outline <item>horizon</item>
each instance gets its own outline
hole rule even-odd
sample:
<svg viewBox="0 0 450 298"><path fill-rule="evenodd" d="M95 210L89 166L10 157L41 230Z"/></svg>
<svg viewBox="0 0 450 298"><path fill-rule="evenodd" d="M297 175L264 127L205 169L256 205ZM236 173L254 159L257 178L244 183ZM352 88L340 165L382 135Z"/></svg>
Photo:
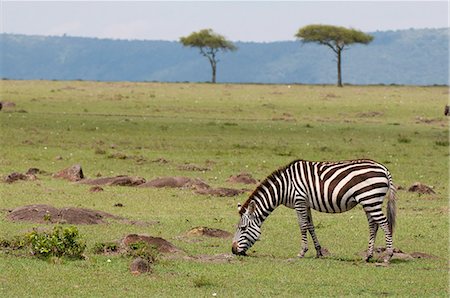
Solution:
<svg viewBox="0 0 450 298"><path fill-rule="evenodd" d="M102 1L98 2L76 1L55 2L37 1L1 1L2 19L0 33L46 36L63 36L121 40L132 40L143 41L147 40L178 41L180 37L205 28L210 28L234 42L271 42L296 40L294 35L299 28L311 24L329 24L352 28L371 33L415 29L436 29L449 28L448 13L449 3L445 1L293 1L272 2L268 1L248 1L244 2L228 1L185 1L181 2L165 1Z"/></svg>
<svg viewBox="0 0 450 298"><path fill-rule="evenodd" d="M12 33L0 32L0 35L11 35L31 37L38 37L61 38L76 38L91 39L102 40L123 41L127 41L131 42L135 41L144 42L150 42L154 41L161 42L170 42L179 43L179 40L172 40L150 39L138 39L116 38L102 37L80 36L75 36L66 34L60 35L50 35L30 34ZM385 30L378 30L371 32L364 32L370 34L390 32L395 32L415 30L419 31L430 30L449 30L450 32L450 27L443 27L439 28L411 28L407 29ZM230 40L235 43L268 43L291 42L296 42L300 40L296 39L294 40L286 40L264 41L252 41Z"/></svg>

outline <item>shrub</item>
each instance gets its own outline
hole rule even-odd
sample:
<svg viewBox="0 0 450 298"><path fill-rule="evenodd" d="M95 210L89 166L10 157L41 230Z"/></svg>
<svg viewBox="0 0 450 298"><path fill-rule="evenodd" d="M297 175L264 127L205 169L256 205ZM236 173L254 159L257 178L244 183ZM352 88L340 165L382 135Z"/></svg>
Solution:
<svg viewBox="0 0 450 298"><path fill-rule="evenodd" d="M117 242L104 242L106 243L100 242L102 243L96 243L93 248L93 252L97 254L115 253L119 251L119 247Z"/></svg>
<svg viewBox="0 0 450 298"><path fill-rule="evenodd" d="M137 257L141 257L142 259L146 260L150 263L154 263L155 262L157 258L159 253L157 249L153 246L143 241L138 241L140 242L130 243L127 250L127 254L135 258Z"/></svg>
<svg viewBox="0 0 450 298"><path fill-rule="evenodd" d="M30 247L32 255L43 258L54 257L64 257L82 259L86 245L83 241L79 239L79 233L77 228L73 226L63 228L60 226L55 226L51 232L46 231L42 232L39 232L35 229L30 233L27 236L28 243Z"/></svg>

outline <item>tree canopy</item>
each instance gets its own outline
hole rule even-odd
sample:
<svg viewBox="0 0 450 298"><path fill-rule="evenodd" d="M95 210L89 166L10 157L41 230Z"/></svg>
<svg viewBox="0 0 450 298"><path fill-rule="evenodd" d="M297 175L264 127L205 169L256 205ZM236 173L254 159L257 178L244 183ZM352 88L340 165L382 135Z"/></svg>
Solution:
<svg viewBox="0 0 450 298"><path fill-rule="evenodd" d="M215 83L216 81L216 72L217 64L219 61L217 58L217 53L220 51L234 51L238 48L230 41L229 41L223 36L214 32L212 29L204 29L197 32L193 32L188 36L180 38L180 41L184 46L200 48L200 52L203 56L207 57L211 65L212 71L212 82Z"/></svg>
<svg viewBox="0 0 450 298"><path fill-rule="evenodd" d="M355 29L349 29L344 27L328 25L314 24L300 28L294 36L306 43L312 42L322 44L328 46L336 53L338 73L338 86L342 86L341 63L341 52L350 45L355 43L368 44L373 40L373 36L370 35Z"/></svg>

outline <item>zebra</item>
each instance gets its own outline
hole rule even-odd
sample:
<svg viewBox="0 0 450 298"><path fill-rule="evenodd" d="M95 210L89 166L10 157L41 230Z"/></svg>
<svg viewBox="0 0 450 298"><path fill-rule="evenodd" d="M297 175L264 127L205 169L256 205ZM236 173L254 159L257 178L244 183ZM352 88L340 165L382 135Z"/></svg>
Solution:
<svg viewBox="0 0 450 298"><path fill-rule="evenodd" d="M378 227L384 231L386 244L386 254L384 261L388 263L393 254L393 242L392 237L394 229L396 216L396 189L389 171L384 165L369 159L360 159L335 162L317 162L301 160L296 160L285 166L275 171L259 184L243 205L237 204L240 218L232 244L232 253L238 255L246 255L246 251L258 240L261 234L261 227L264 221L277 206L282 205L296 210L302 238L300 252L297 257L303 258L308 249L307 231L311 235L315 248L317 257L322 257L322 250L315 232L310 209L327 213L339 213L347 211L360 204L366 214L369 226L369 239L368 248L365 260L369 261L373 256L374 244ZM382 211L382 204L385 196L387 196L387 218Z"/></svg>

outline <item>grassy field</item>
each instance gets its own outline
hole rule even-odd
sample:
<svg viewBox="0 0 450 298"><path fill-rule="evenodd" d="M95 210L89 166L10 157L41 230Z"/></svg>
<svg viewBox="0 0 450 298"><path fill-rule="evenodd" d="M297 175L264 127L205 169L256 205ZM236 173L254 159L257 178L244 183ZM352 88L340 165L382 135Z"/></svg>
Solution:
<svg viewBox="0 0 450 298"><path fill-rule="evenodd" d="M58 207L81 207L104 211L133 220L159 221L159 224L143 227L114 221L100 225L78 225L79 230L87 244L86 260L49 262L30 257L0 252L0 297L50 296L65 297L173 296L177 297L284 296L449 296L449 167L448 119L443 116L444 105L448 102L448 87L350 86L338 88L332 86L128 83L36 81L4 81L0 82L1 101L13 102L16 106L4 108L0 113L1 136L0 175L5 176L12 172L25 172L33 166L51 174L74 164L81 164L86 177L125 175L141 176L148 180L164 176L186 176L199 178L215 187L249 187L225 182L231 176L245 171L260 180L279 167L295 159L332 160L371 158L384 164L390 169L395 183L406 189L416 181L433 186L436 195L421 195L401 189L398 194L398 223L393 245L405 252L423 252L437 258L394 261L387 268L364 262L360 253L366 249L368 237L367 220L361 208L337 215L313 213L317 234L322 244L332 255L316 260L314 249L308 252L305 259L294 259L300 248L300 234L295 212L283 207L278 208L263 225L262 239L251 249L250 256L234 258L228 262L201 262L178 257L161 257L151 273L133 277L128 268L131 259L126 257L98 255L91 250L96 243L116 240L131 232L163 237L190 255L216 255L231 252L231 239L200 238L193 241L182 236L196 226L205 226L233 232L238 219L236 204L245 201L248 194L227 198L199 195L190 190L119 187L105 187L102 193L90 193L89 187L38 174L39 180L0 184L0 239L23 234L35 227L51 225L7 221L7 210L30 204L48 204ZM211 167L209 172L182 171L178 166L186 163ZM378 233L377 246L385 246L382 231ZM126 155L126 159L112 158L116 152ZM152 162L163 157L168 163ZM122 202L123 208L113 206Z"/></svg>

